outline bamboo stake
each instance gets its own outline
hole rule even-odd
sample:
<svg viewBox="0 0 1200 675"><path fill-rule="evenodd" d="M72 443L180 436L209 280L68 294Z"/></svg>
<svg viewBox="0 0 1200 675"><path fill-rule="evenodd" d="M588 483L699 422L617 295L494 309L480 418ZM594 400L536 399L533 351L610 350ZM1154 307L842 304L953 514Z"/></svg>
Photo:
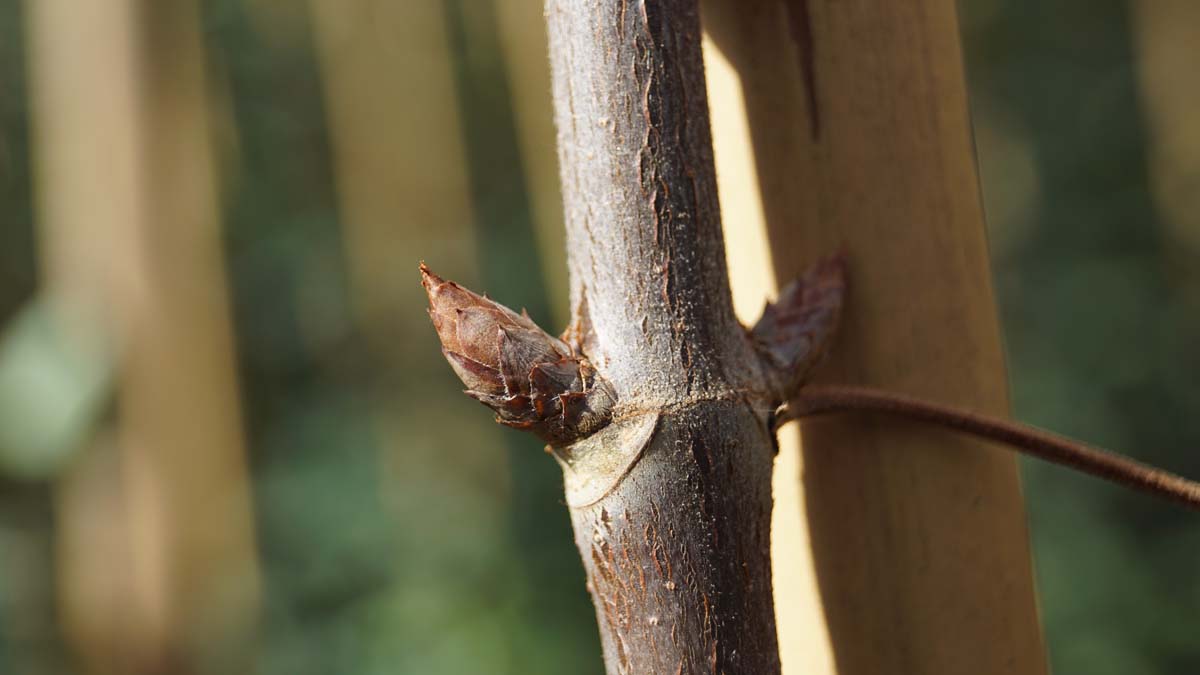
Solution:
<svg viewBox="0 0 1200 675"><path fill-rule="evenodd" d="M313 34L328 113L340 212L354 303L359 319L382 357L400 356L408 362L420 358L404 350L425 347L414 340L397 340L397 334L411 330L395 307L422 303L420 289L413 285L410 261L398 266L397 254L415 256L418 242L431 262L450 259L457 265L473 260L475 245L470 230L473 215L443 11L437 2L374 3L367 0L310 0Z"/></svg>
<svg viewBox="0 0 1200 675"><path fill-rule="evenodd" d="M258 606L258 578L222 264L198 12L193 2L110 3L101 8L56 0L28 2L36 129L37 189L47 284L85 319L75 323L98 328L116 343L120 362L114 462L84 463L62 484L60 497L62 605L66 625L90 672L203 672L204 666L239 669L246 664ZM119 495L97 502L87 494L109 494L98 485L120 475ZM117 543L110 548L91 545L93 536ZM101 523L102 532L74 525L79 521ZM125 583L129 594L107 592L114 583ZM97 522L93 510L107 511Z"/></svg>
<svg viewBox="0 0 1200 675"><path fill-rule="evenodd" d="M713 131L714 152L734 306L743 325L753 325L762 310L764 298L773 297L778 290L767 235L744 99L738 74L706 35L704 54ZM779 446L772 478L773 507L771 529L773 586L781 665L784 673L824 673L832 671L832 653L818 590L802 492L798 480L801 474L799 425L785 425L777 431Z"/></svg>
<svg viewBox="0 0 1200 675"><path fill-rule="evenodd" d="M491 0L494 4L499 30L499 42L505 58L521 160L528 188L547 297L557 322L565 323L568 317L568 308L566 267L561 254L565 246L565 237L553 111L549 94L551 85L549 61L546 57L546 29L541 0Z"/></svg>
<svg viewBox="0 0 1200 675"><path fill-rule="evenodd" d="M1193 251L1200 247L1200 192L1196 188L1200 167L1200 128L1196 123L1195 111L1200 103L1200 88L1194 87L1194 68L1200 53L1196 38L1196 26L1200 24L1200 4L1186 0L1142 0L1132 3L1132 17L1143 113L1146 117L1150 159L1149 166L1155 198L1171 234L1189 244Z"/></svg>
<svg viewBox="0 0 1200 675"><path fill-rule="evenodd" d="M1001 416L1007 411L1005 373L991 288L953 3L943 0L906 3L731 2L712 0L705 5L707 30L741 76L778 280L787 281L816 256L842 245L848 250L851 284L842 336L818 378L822 382L864 384L951 402ZM838 673L918 672L1045 673L1045 660L1035 601L1026 529L1015 460L1001 451L984 447L958 452L973 441L898 421L828 418L805 423L803 484L819 584Z"/></svg>

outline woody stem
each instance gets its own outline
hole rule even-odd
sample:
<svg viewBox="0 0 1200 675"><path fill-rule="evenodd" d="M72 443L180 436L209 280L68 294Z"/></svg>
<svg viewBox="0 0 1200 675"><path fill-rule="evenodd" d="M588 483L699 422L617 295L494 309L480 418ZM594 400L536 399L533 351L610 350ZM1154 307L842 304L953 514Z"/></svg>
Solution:
<svg viewBox="0 0 1200 675"><path fill-rule="evenodd" d="M863 387L830 385L824 386L805 386L788 405L788 418L805 418L827 414L853 412L879 413L909 418L1006 444L1026 454L1150 494L1172 500L1200 511L1200 484L1169 472L1029 426L985 416L972 412L899 394Z"/></svg>

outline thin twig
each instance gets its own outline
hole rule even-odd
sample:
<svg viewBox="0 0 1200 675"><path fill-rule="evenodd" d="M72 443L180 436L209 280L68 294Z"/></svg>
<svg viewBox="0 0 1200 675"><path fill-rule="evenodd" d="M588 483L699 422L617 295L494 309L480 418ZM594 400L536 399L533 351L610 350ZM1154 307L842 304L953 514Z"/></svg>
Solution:
<svg viewBox="0 0 1200 675"><path fill-rule="evenodd" d="M986 439L1002 442L1026 454L1144 492L1175 501L1196 510L1200 510L1200 484L1169 472L1032 427L989 417L948 406L876 389L850 386L822 386L810 385L803 388L789 404L786 417L801 418L841 412L872 412L899 416L934 424Z"/></svg>

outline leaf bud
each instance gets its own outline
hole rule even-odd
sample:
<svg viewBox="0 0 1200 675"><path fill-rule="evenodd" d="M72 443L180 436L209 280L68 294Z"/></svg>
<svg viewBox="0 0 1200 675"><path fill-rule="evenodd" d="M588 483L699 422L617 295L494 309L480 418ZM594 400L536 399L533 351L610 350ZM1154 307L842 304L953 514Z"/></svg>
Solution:
<svg viewBox="0 0 1200 675"><path fill-rule="evenodd" d="M493 409L498 423L530 431L554 446L562 446L596 432L610 421L617 397L612 387L581 354L577 354L568 344L542 330L523 312L519 314L504 306L434 274L422 262L420 269L430 304L429 314L442 344L442 353L467 388L465 393Z"/></svg>
<svg viewBox="0 0 1200 675"><path fill-rule="evenodd" d="M780 397L786 399L795 394L808 378L812 369L823 357L831 343L839 323L846 287L845 259L840 253L820 260L781 290L775 302L766 304L761 317L751 330L750 335L770 374Z"/></svg>

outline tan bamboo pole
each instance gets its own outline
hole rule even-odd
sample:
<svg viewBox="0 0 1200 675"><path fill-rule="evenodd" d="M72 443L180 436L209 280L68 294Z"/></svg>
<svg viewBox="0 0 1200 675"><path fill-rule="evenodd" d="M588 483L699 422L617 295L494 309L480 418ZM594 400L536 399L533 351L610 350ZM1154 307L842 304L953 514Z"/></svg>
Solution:
<svg viewBox="0 0 1200 675"><path fill-rule="evenodd" d="M543 18L544 4L543 0L492 0L499 30L499 43L504 56L522 165L528 187L536 237L545 280L544 288L557 324L566 324L568 309L566 265L562 253L566 245L553 110L549 93L551 88L550 65L546 55L546 24Z"/></svg>
<svg viewBox="0 0 1200 675"><path fill-rule="evenodd" d="M396 368L404 381L416 387L433 373L441 374L441 364L427 358L436 335L425 325L396 309L424 304L422 287L413 282L419 257L469 276L477 258L474 216L444 12L440 2L377 3L372 0L310 0L308 6L328 119L341 228L356 318L379 360ZM478 451L475 441L492 430L484 419L457 428L459 442L412 443L415 429L443 412L444 398L417 396L415 390L392 392L400 398L381 406L371 421L383 444L380 456L381 498L387 503L418 489L471 492L478 489L475 476L486 475L492 499L476 513L482 519L494 518L499 532L510 489L505 455ZM424 516L401 509L401 532L416 532L404 519Z"/></svg>
<svg viewBox="0 0 1200 675"><path fill-rule="evenodd" d="M1007 391L973 154L954 3L948 0L848 3L709 0L705 5L707 30L741 76L776 275L781 282L791 278L816 257L844 245L849 261L851 284L842 335L817 380L832 383L866 384L1004 415L1007 411ZM1015 460L997 448L959 451L972 441L910 423L864 416L842 416L805 423L802 483L818 583L837 673L1040 673L1046 668L1034 592L1025 520Z"/></svg>
<svg viewBox="0 0 1200 675"><path fill-rule="evenodd" d="M105 3L103 7L58 0L27 2L31 53L37 199L46 282L83 320L79 325L104 332L116 347L118 388L111 457L92 452L60 486L60 572L64 623L89 672L206 672L204 665L237 669L246 663L258 602L258 579L220 242L198 8L189 1Z"/></svg>
<svg viewBox="0 0 1200 675"><path fill-rule="evenodd" d="M1195 28L1200 24L1200 4L1186 0L1140 0L1131 4L1138 80L1149 145L1149 169L1156 206L1161 210L1170 234L1188 244L1193 251L1200 247L1200 190L1196 189L1200 168L1200 127L1196 123L1196 111L1200 103L1200 88L1194 86L1195 66L1200 61L1200 46Z"/></svg>
<svg viewBox="0 0 1200 675"><path fill-rule="evenodd" d="M139 218L141 172L136 141L138 93L133 71L135 60L132 2L114 2L104 9L74 11L69 2L26 2L33 137L32 149L42 283L47 296L58 298L62 323L73 341L112 342L123 319L102 309L120 307L108 300L115 295L131 296L144 283L135 269L124 269L123 256L133 249L132 234ZM149 651L162 634L162 619L145 606L148 579L138 584L131 572L130 528L121 488L119 458L110 433L88 444L79 460L69 467L56 485L58 610L65 634L86 673L137 672L138 653ZM109 620L120 611L125 621Z"/></svg>
<svg viewBox="0 0 1200 675"><path fill-rule="evenodd" d="M754 155L740 80L736 71L706 35L704 53L717 175L734 308L743 324L753 325L762 311L764 300L778 291L767 235ZM832 652L824 622L815 575L804 504L798 480L800 469L800 425L786 425L778 431L779 451L775 459L772 489L774 500L771 528L773 587L780 656L784 673L826 673L832 671Z"/></svg>
<svg viewBox="0 0 1200 675"><path fill-rule="evenodd" d="M366 0L309 0L313 34L328 114L339 206L354 305L368 336L379 346L380 357L417 361L423 342L396 339L397 334L412 331L411 321L396 312L396 308L424 303L420 287L412 282L418 255L444 267L469 266L474 259L473 216L447 32L440 2L377 3ZM424 326L419 326L422 338L428 334Z"/></svg>

